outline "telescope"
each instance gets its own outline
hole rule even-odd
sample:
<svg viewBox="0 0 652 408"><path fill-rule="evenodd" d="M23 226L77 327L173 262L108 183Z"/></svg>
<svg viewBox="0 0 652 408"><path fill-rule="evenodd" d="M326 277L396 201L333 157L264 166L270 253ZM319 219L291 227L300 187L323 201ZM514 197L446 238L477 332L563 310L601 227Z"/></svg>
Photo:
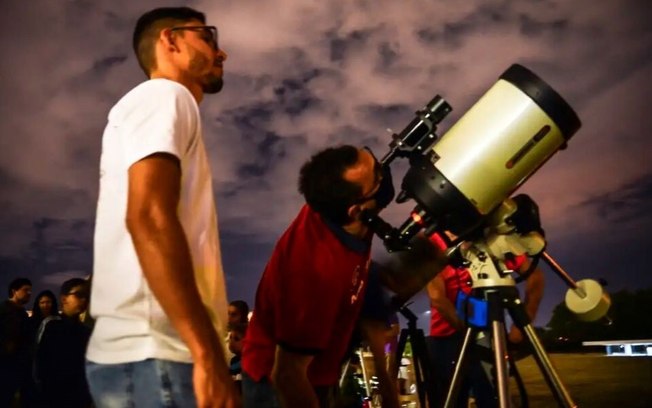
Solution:
<svg viewBox="0 0 652 408"><path fill-rule="evenodd" d="M608 296L597 282L590 280L575 282L545 250L546 245L536 203L526 195L509 197L558 151L566 148L569 140L582 125L574 110L553 88L524 66L515 64L502 73L496 83L440 138L437 134L437 126L453 109L439 94L435 96L399 134L393 133L388 152L378 161L385 168L397 158L408 159L410 165L401 183L401 189L396 199L397 204L413 200L416 204L405 221L397 229L384 221L377 212L367 210L363 214L363 220L381 239L389 252L409 249L412 238L421 231L428 237L437 233L444 238L451 233L458 238L448 246L451 262L469 266L474 287L513 285L505 259L524 254L534 257L533 268L542 257L570 288L566 296L566 305L581 319L587 321L597 320L605 316L610 305Z"/></svg>
<svg viewBox="0 0 652 408"><path fill-rule="evenodd" d="M368 210L363 213L363 220L381 239L389 252L409 250L413 239L419 232L430 238L436 234L445 239L449 248L446 252L451 264L468 268L472 280L473 296L487 302L492 317L487 324L493 339L500 406L507 406L507 371L503 357L506 351L504 331L503 309L509 311L513 321L524 333L534 352L535 359L560 406L571 407L575 405L548 359L519 299L509 261L515 256L527 255L533 260L525 276L535 268L542 257L570 288L566 298L566 305L582 320L591 321L605 317L610 305L610 299L597 281L585 280L576 283L545 250L546 244L536 203L527 195L511 195L557 152L566 148L569 141L581 126L580 120L572 108L557 92L530 70L519 64L514 64L502 73L495 84L440 138L437 134L437 126L453 109L440 95L436 95L401 132L392 134L389 150L379 162L385 168L398 158L408 159L409 166L396 199L397 204L412 200L416 203L406 220L397 228L384 221L377 212ZM478 329L469 326L457 365L461 365L468 345ZM451 406L460 379L457 366L446 406Z"/></svg>
<svg viewBox="0 0 652 408"><path fill-rule="evenodd" d="M437 231L449 231L460 237L464 237L478 228L489 214L493 211L533 174L557 151L566 147L568 141L581 126L581 122L573 110L559 94L525 67L515 64L503 73L496 84L446 133L440 139L436 133L438 125L453 108L438 94L421 110L416 113L416 117L400 134L393 134L389 152L382 157L380 164L387 167L397 157L409 158L410 167L402 182L396 201L401 204L411 198L417 204L407 220L398 228L380 229L385 234L380 236L389 251L403 249L418 231L425 230L427 234ZM368 223L372 226L381 221L369 214Z"/></svg>

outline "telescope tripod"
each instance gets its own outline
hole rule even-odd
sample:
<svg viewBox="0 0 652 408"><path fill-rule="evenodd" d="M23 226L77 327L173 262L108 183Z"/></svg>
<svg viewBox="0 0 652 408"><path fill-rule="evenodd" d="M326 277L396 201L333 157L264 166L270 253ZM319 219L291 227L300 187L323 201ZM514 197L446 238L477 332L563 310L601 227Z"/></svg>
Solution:
<svg viewBox="0 0 652 408"><path fill-rule="evenodd" d="M407 343L409 338L411 346L415 379L420 408L434 408L430 383L430 376L428 352L423 331L417 328L417 316L404 305L398 310L408 321L407 327L401 330L396 352L396 358L397 364L399 367Z"/></svg>
<svg viewBox="0 0 652 408"><path fill-rule="evenodd" d="M507 354L507 345L504 316L505 309L510 315L515 325L521 330L532 349L534 357L552 393L560 407L570 408L576 406L553 366L542 345L536 333L514 286L498 286L496 287L483 287L474 289L471 297L487 301L487 326L483 328L471 325L467 328L444 406L448 408L454 408L468 363L470 347L477 337L478 333L483 331L490 335L495 367L495 387L497 394L499 408L510 408L509 398Z"/></svg>

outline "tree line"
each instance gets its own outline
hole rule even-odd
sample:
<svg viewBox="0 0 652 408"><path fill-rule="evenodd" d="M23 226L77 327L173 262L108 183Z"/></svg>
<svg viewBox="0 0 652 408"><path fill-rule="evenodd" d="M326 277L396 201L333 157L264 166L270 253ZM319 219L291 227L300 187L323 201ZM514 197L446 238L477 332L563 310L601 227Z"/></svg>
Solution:
<svg viewBox="0 0 652 408"><path fill-rule="evenodd" d="M652 287L634 291L622 290L611 294L611 305L607 319L594 322L580 322L575 315L569 311L563 302L559 304L554 308L552 316L546 328L539 332L546 347L552 350L575 349L581 346L582 341L623 340L652 339Z"/></svg>

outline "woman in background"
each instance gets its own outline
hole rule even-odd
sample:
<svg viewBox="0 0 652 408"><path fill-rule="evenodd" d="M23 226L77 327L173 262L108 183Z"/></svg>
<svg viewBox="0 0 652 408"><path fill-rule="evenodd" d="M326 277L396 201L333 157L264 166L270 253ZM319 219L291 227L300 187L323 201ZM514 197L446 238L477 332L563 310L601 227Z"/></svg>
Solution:
<svg viewBox="0 0 652 408"><path fill-rule="evenodd" d="M34 302L30 319L32 323L31 326L37 329L43 319L49 316L58 314L58 306L56 298L53 292L49 290L46 290L39 293Z"/></svg>

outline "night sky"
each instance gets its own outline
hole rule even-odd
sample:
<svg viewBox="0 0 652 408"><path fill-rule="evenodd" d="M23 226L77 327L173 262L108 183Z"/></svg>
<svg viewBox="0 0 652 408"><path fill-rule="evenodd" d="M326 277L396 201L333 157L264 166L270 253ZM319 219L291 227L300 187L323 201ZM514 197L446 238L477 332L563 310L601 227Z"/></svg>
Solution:
<svg viewBox="0 0 652 408"><path fill-rule="evenodd" d="M299 167L311 154L326 146L344 143L371 146L379 157L387 151L390 130L400 132L435 94L441 94L455 109L438 129L442 135L512 63L521 63L542 77L574 107L584 124L565 150L558 153L518 191L530 194L539 204L550 252L575 278L606 278L609 291L652 287L652 276L647 255L652 243L652 150L650 97L652 93L652 11L648 0L388 1L231 0L182 2L206 13L210 24L219 26L220 45L230 55L225 64L225 87L219 95L206 97L201 105L206 143L212 163L229 297L253 302L255 288L274 243L303 203L296 187ZM57 288L63 279L91 273L93 221L97 196L101 137L111 105L144 78L131 51L131 31L138 16L160 2L119 0L16 0L4 2L1 20L0 183L0 284L3 289L11 279L21 274L34 280L34 291ZM547 323L553 306L563 300L564 285L545 267L548 285L537 325ZM393 205L383 214L395 224L403 220L414 204ZM418 314L426 310L423 295L414 306ZM399 184L402 170L400 164L395 171L395 184ZM377 241L376 254L384 251Z"/></svg>

